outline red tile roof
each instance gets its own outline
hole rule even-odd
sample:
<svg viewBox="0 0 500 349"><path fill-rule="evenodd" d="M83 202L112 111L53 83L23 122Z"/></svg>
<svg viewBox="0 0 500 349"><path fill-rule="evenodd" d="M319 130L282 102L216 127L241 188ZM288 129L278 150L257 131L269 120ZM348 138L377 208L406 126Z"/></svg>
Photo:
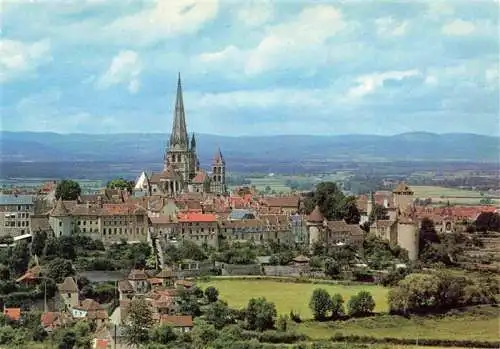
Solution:
<svg viewBox="0 0 500 349"><path fill-rule="evenodd" d="M160 321L162 324L166 324L171 326L174 327L193 327L193 321L192 316L175 316L163 315L165 316L161 316Z"/></svg>
<svg viewBox="0 0 500 349"><path fill-rule="evenodd" d="M106 339L96 339L95 342L94 348L97 349L106 349L110 343L110 341Z"/></svg>
<svg viewBox="0 0 500 349"><path fill-rule="evenodd" d="M315 223L320 223L324 221L324 217L321 212L319 206L316 206L309 216L307 217L307 221Z"/></svg>
<svg viewBox="0 0 500 349"><path fill-rule="evenodd" d="M184 213L179 213L178 217L178 221L182 223L191 222L217 222L216 215L212 214L207 214L192 212L186 212Z"/></svg>
<svg viewBox="0 0 500 349"><path fill-rule="evenodd" d="M11 320L15 321L19 321L21 316L21 309L19 308L5 308L3 314Z"/></svg>

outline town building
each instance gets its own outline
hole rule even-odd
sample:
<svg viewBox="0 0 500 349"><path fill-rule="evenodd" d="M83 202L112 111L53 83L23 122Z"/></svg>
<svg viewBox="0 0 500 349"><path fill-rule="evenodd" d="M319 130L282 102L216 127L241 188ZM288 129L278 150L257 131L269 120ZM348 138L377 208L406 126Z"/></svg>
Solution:
<svg viewBox="0 0 500 349"><path fill-rule="evenodd" d="M8 235L13 237L28 234L30 233L30 217L35 213L35 197L32 195L2 194L0 196L0 236L6 236Z"/></svg>

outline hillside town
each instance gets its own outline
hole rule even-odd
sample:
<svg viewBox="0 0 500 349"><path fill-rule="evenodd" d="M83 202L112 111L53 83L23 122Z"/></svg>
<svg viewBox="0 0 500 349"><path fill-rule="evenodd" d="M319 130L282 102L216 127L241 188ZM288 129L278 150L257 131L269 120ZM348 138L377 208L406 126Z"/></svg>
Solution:
<svg viewBox="0 0 500 349"><path fill-rule="evenodd" d="M89 326L85 333L93 348L125 348L131 341L127 328L138 312L133 302L144 302L151 312L151 323L167 326L180 336L193 330L202 307L210 307L219 292L212 287L201 289L196 279L205 275L286 277L315 279L344 278L365 281L364 276L376 283L398 268L408 269L429 257L430 243L421 237L428 230L439 236L467 234L486 215L498 215L498 208L493 205L427 205L417 201L411 186L403 182L397 183L391 191L381 190L354 197L345 195L333 182L320 183L315 192L297 192L290 194L264 195L251 186L229 187L226 183L226 162L220 149L215 149L210 170L201 169L198 158L196 137L188 135L181 80L179 75L171 133L164 154L163 171L158 173L140 172L132 185L121 178L111 182L110 186L92 194L83 194L75 181L51 181L32 191L12 191L0 195L0 236L3 250L26 248L28 255L26 263L7 272L15 281L14 290L36 290L38 296L28 299L2 298L4 316L11 322L18 322L33 309L41 309L40 322L44 333L51 334L80 322ZM458 265L458 252L447 251L439 262ZM189 258L173 257L180 250ZM390 256L381 263L380 253ZM484 263L472 263L477 267L489 267ZM142 249L147 250L144 255L133 254ZM373 252L374 246L379 246L379 252ZM47 282L54 284L48 291Z"/></svg>

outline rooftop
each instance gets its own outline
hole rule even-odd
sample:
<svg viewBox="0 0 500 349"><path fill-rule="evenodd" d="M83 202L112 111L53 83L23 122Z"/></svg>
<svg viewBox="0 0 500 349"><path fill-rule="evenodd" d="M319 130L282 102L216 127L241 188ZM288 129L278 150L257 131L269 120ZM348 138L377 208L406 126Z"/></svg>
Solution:
<svg viewBox="0 0 500 349"><path fill-rule="evenodd" d="M4 194L0 194L0 205L29 205L33 204L34 199L34 195L20 195Z"/></svg>

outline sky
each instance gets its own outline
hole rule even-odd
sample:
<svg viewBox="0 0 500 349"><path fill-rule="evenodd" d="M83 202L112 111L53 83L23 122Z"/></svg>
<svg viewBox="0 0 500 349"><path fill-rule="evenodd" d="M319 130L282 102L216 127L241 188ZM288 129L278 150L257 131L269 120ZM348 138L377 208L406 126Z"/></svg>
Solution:
<svg viewBox="0 0 500 349"><path fill-rule="evenodd" d="M499 0L402 1L364 0L321 1L175 0L50 0L44 1L0 0L0 66L1 130L70 133L170 132L178 71L182 77L188 132L229 135L316 134L320 135L361 134L389 135L417 131L444 133L461 132L499 136Z"/></svg>

